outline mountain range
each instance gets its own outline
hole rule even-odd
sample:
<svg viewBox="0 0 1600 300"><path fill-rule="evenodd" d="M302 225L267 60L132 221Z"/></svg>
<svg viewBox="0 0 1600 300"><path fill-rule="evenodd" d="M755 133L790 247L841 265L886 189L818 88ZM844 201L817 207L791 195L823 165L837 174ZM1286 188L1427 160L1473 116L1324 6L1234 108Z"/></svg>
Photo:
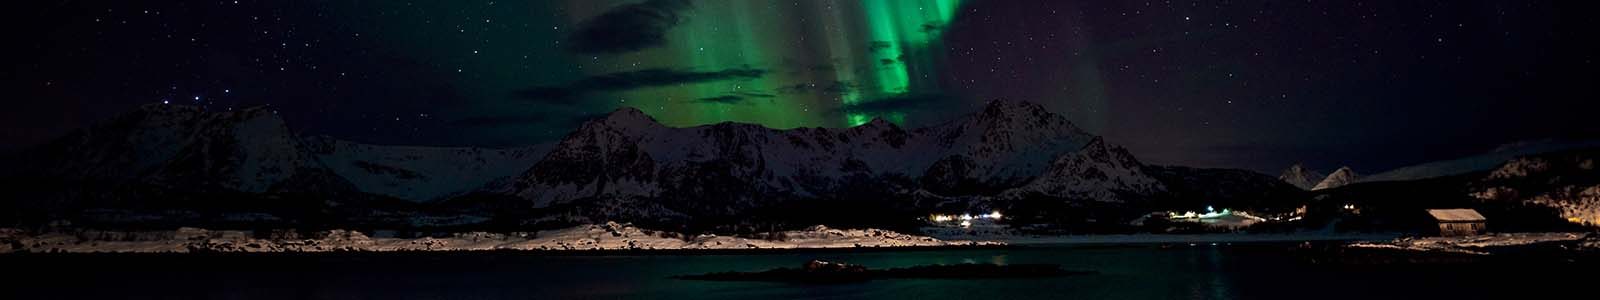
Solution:
<svg viewBox="0 0 1600 300"><path fill-rule="evenodd" d="M802 222L812 218L848 223L871 217L812 212L857 208L862 214L907 216L942 210L1007 209L1025 201L1093 202L1132 207L1171 205L1168 184L1127 151L1075 126L1065 117L1028 102L992 101L976 112L936 125L908 130L879 118L852 128L772 129L753 124L725 123L683 128L664 126L637 109L624 108L585 123L557 143L504 149L370 145L320 136L298 137L280 117L266 108L218 111L178 105L151 104L9 157L7 178L18 178L8 192L24 200L11 204L20 211L39 211L63 219L88 211L142 211L116 214L121 219L159 219L198 215L230 220L295 220L295 211L316 211L322 219L359 218L434 224L442 217L452 224L510 217L513 224L588 223L616 220L648 222L742 222L754 217ZM1249 180L1278 185L1271 177L1250 175ZM1164 169L1167 179L1193 176L1169 176L1177 169ZM220 206L228 209L215 213L207 209Z"/></svg>
<svg viewBox="0 0 1600 300"><path fill-rule="evenodd" d="M991 101L975 112L936 125L907 129L878 118L856 127L774 129L752 124L724 123L681 128L663 125L639 110L625 107L585 123L556 143L510 148L434 147L371 145L320 136L300 137L276 114L264 108L218 111L178 105L152 104L5 158L7 207L15 224L73 220L92 223L239 224L246 226L366 225L372 227L495 226L519 228L629 221L666 228L741 224L902 226L928 214L1001 210L1017 222L1121 222L1154 210L1194 210L1213 205L1261 210L1290 210L1307 203L1311 192L1359 182L1354 172L1345 167L1326 177L1298 165L1277 178L1248 171L1146 165L1125 149L1079 128L1066 118L1028 101Z"/></svg>

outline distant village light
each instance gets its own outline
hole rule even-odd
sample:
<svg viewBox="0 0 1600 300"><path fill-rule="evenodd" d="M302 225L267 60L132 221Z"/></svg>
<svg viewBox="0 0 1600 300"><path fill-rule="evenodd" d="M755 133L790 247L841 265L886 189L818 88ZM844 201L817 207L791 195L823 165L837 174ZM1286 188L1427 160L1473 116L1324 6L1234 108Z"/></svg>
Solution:
<svg viewBox="0 0 1600 300"><path fill-rule="evenodd" d="M988 213L988 218L997 220L1002 218L1002 214L998 211L994 211L989 214Z"/></svg>

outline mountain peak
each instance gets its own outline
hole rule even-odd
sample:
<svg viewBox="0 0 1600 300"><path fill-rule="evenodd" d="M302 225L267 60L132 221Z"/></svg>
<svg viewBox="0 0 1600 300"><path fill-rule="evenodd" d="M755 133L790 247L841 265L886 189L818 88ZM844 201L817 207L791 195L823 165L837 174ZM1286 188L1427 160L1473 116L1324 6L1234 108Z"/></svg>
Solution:
<svg viewBox="0 0 1600 300"><path fill-rule="evenodd" d="M1102 136L1094 136L1084 147L1084 149L1105 149L1106 145Z"/></svg>
<svg viewBox="0 0 1600 300"><path fill-rule="evenodd" d="M860 125L855 126L854 128L894 128L898 126L880 117L874 117L867 122Z"/></svg>
<svg viewBox="0 0 1600 300"><path fill-rule="evenodd" d="M658 123L655 119L637 108L624 106L619 108L605 116L601 121L608 124L619 125L626 127L639 126L646 126Z"/></svg>
<svg viewBox="0 0 1600 300"><path fill-rule="evenodd" d="M1076 152L1064 154L1054 160L1043 174L1019 190L1069 199L1090 200L1106 202L1127 202L1130 195L1148 195L1166 189L1163 185L1142 171L1143 165L1123 148L1106 143L1103 138L1096 136Z"/></svg>
<svg viewBox="0 0 1600 300"><path fill-rule="evenodd" d="M1305 167L1303 163L1297 163L1292 165L1281 173L1278 179L1302 189L1310 189L1315 188L1317 184L1327 178L1327 176L1317 171Z"/></svg>
<svg viewBox="0 0 1600 300"><path fill-rule="evenodd" d="M1066 116L1054 113L1037 103L1024 101L995 99L987 102L983 110L974 115L976 121L984 127L1005 127L1017 130L1029 129L1062 130L1076 132L1081 132Z"/></svg>
<svg viewBox="0 0 1600 300"><path fill-rule="evenodd" d="M1082 155L1090 156L1099 159L1107 160L1128 166L1137 166L1142 165L1135 157L1124 148L1105 142L1104 138L1100 136L1094 136L1078 153Z"/></svg>
<svg viewBox="0 0 1600 300"><path fill-rule="evenodd" d="M1350 167L1346 166L1342 166L1333 173L1334 174L1344 174L1349 175L1354 177L1355 173Z"/></svg>
<svg viewBox="0 0 1600 300"><path fill-rule="evenodd" d="M1019 100L994 99L986 102L983 112L986 115L1008 114L1017 115L1033 114L1045 111L1042 105L1028 101Z"/></svg>
<svg viewBox="0 0 1600 300"><path fill-rule="evenodd" d="M1338 169L1311 189L1314 190L1320 190L1341 187L1359 181L1359 175L1350 168L1346 166Z"/></svg>

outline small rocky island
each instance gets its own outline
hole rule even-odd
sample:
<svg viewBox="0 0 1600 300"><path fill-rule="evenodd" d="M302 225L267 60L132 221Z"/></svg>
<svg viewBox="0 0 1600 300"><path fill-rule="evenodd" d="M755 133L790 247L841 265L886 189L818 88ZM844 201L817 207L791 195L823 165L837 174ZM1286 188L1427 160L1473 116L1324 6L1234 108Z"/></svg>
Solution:
<svg viewBox="0 0 1600 300"><path fill-rule="evenodd" d="M981 264L930 265L878 270L869 269L861 265L817 260L813 260L798 268L780 268L757 272L721 272L696 275L676 276L677 279L716 281L749 281L772 282L811 283L827 284L834 283L852 283L883 279L978 279L1001 278L1038 278L1096 274L1090 271L1073 271L1065 270L1054 264L1013 264L1009 265Z"/></svg>

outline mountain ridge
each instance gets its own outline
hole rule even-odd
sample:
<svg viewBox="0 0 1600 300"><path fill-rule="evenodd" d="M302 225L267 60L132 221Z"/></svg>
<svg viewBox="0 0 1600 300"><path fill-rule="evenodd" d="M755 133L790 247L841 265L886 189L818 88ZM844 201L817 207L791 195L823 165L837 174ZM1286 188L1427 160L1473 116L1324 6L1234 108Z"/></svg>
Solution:
<svg viewBox="0 0 1600 300"><path fill-rule="evenodd" d="M52 153L56 156L27 157L33 164L21 175L63 179L62 185L107 174L129 184L159 185L159 191L132 193L116 186L69 195L48 189L28 192L74 202L81 194L108 193L116 215L160 219L137 211L160 208L155 217L189 210L205 216L212 205L228 208L210 219L287 220L343 220L409 226L455 226L475 224L514 226L630 221L672 225L691 221L727 224L761 220L801 223L909 222L929 211L1001 209L1044 203L1047 211L1088 204L1105 207L1144 207L1190 201L1182 192L1224 196L1250 193L1203 191L1212 187L1173 181L1222 176L1255 183L1259 177L1196 169L1159 168L1159 176L1125 149L1079 128L1068 119L1031 102L995 100L972 113L937 124L907 129L879 117L855 127L774 129L755 124L727 122L679 128L663 125L641 110L625 107L585 122L559 141L545 146L493 148L368 145L321 136L295 136L282 119L264 108L212 112L195 107L152 105L58 140L34 153ZM1120 210L1099 217L1116 220L1135 210ZM185 201L161 203L160 197L179 197ZM69 207L102 209L97 203ZM197 191L195 185L216 186ZM102 172L113 168L127 173Z"/></svg>

